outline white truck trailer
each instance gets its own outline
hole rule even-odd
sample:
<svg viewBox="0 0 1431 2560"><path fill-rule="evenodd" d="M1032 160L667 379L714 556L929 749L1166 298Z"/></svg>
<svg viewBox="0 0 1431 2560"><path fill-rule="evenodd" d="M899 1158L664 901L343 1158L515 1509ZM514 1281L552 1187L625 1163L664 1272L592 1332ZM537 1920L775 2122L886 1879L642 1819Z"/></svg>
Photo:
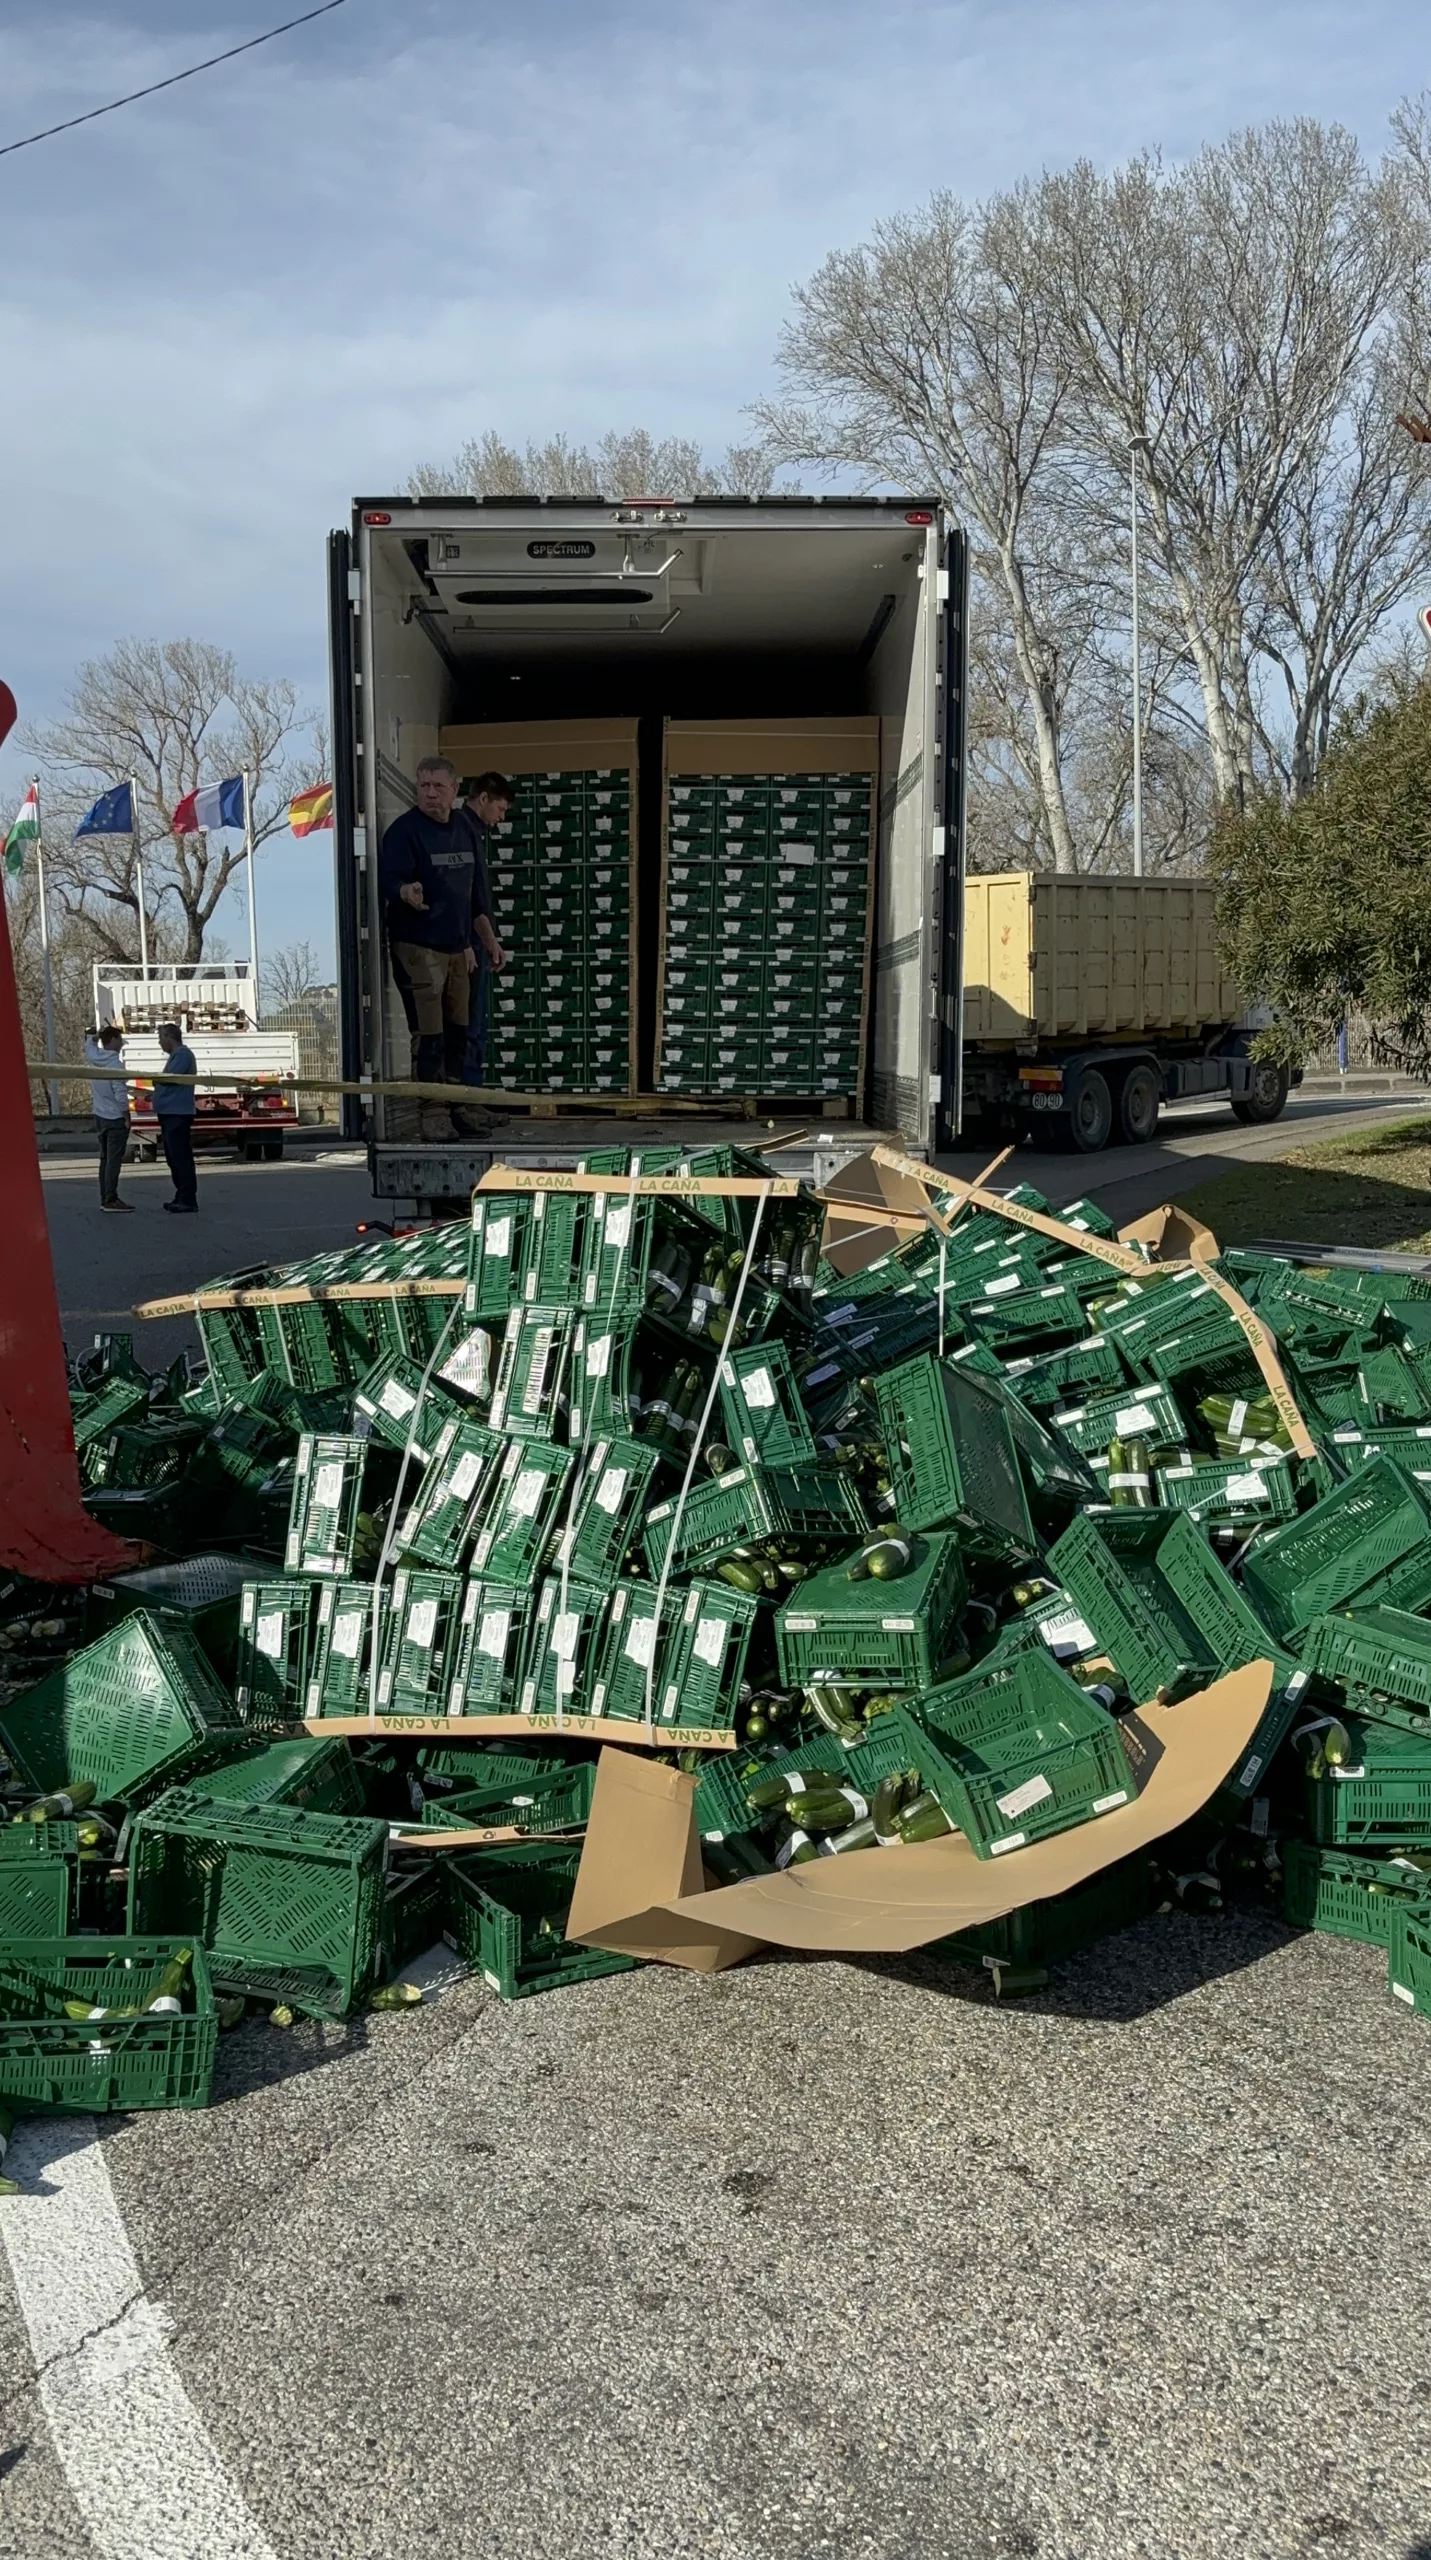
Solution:
<svg viewBox="0 0 1431 2560"><path fill-rule="evenodd" d="M132 1079L133 1131L140 1154L153 1153L158 1137L151 1079L164 1071L167 1059L156 1034L163 1024L176 1022L193 1054L198 1072L222 1081L197 1087L194 1139L197 1148L231 1144L249 1160L277 1160L283 1155L285 1131L297 1124L297 1105L293 1090L275 1080L300 1072L296 1034L259 1028L257 995L249 961L96 965L92 974L95 1022L117 1022L125 1033L125 1065Z"/></svg>

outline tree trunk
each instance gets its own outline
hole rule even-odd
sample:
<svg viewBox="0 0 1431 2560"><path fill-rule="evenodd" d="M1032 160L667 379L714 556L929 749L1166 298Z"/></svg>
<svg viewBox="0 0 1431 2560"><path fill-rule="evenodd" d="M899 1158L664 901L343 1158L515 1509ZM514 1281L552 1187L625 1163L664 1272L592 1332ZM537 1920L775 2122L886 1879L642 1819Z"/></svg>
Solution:
<svg viewBox="0 0 1431 2560"><path fill-rule="evenodd" d="M1078 865L1063 778L1059 718L1055 691L1045 663L1046 653L1029 604L1021 566L1010 552L1001 549L1000 562L1012 610L1014 648L1027 693L1036 739L1039 791L1057 873L1077 874Z"/></svg>

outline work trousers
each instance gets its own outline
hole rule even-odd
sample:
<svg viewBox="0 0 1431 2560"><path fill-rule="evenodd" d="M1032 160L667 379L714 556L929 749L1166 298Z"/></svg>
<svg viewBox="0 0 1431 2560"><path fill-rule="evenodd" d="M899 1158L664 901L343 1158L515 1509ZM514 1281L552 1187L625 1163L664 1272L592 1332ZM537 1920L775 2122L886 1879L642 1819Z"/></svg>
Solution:
<svg viewBox="0 0 1431 2560"><path fill-rule="evenodd" d="M127 1113L117 1118L103 1118L96 1115L95 1123L99 1154L99 1182L101 1205L107 1205L118 1199L118 1183L126 1155L130 1132L130 1119Z"/></svg>
<svg viewBox="0 0 1431 2560"><path fill-rule="evenodd" d="M470 981L465 952L441 952L420 944L393 942L392 951L395 979L413 1037L413 1079L422 1082L463 1081L468 1037Z"/></svg>
<svg viewBox="0 0 1431 2560"><path fill-rule="evenodd" d="M158 1125L166 1161L173 1181L176 1201L188 1207L197 1206L197 1180L193 1146L191 1116L160 1117Z"/></svg>

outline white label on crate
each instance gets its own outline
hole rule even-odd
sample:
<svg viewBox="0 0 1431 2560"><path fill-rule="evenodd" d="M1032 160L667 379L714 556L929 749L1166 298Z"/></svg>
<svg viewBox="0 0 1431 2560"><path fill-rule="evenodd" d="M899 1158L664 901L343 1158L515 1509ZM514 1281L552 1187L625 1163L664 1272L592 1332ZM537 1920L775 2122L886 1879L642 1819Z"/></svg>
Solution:
<svg viewBox="0 0 1431 2560"><path fill-rule="evenodd" d="M858 1311L858 1302L845 1302L840 1306L824 1311L823 1322L830 1327L847 1324L854 1320Z"/></svg>
<svg viewBox="0 0 1431 2560"><path fill-rule="evenodd" d="M503 1218L490 1221L486 1227L484 1235L484 1255L496 1258L508 1258L511 1252L512 1220L509 1214Z"/></svg>
<svg viewBox="0 0 1431 2560"><path fill-rule="evenodd" d="M603 1241L606 1246L623 1251L628 1243L631 1223L631 1203L627 1200L618 1206L608 1207L604 1224Z"/></svg>
<svg viewBox="0 0 1431 2560"><path fill-rule="evenodd" d="M1254 1753L1243 1766L1238 1777L1238 1785L1245 1789L1250 1788L1255 1782L1263 1767L1263 1755Z"/></svg>
<svg viewBox="0 0 1431 2560"><path fill-rule="evenodd" d="M415 1408L417 1399L411 1391L394 1379L386 1382L378 1399L381 1409L397 1420L405 1419Z"/></svg>
<svg viewBox="0 0 1431 2560"><path fill-rule="evenodd" d="M312 1498L316 1507L334 1508L342 1498L343 1470L341 1462L329 1462L320 1466L315 1473Z"/></svg>
<svg viewBox="0 0 1431 2560"><path fill-rule="evenodd" d="M613 1518L620 1506L630 1479L630 1470L620 1467L608 1467L603 1472L597 1484L593 1498L595 1505Z"/></svg>
<svg viewBox="0 0 1431 2560"><path fill-rule="evenodd" d="M1012 1820L1041 1803L1051 1798L1054 1792L1048 1779L1039 1773L1004 1795L995 1798L998 1808L1005 1817Z"/></svg>
<svg viewBox="0 0 1431 2560"><path fill-rule="evenodd" d="M529 1469L521 1472L512 1485L507 1505L509 1517L517 1519L534 1517L539 1507L546 1479L540 1470Z"/></svg>
<svg viewBox="0 0 1431 2560"><path fill-rule="evenodd" d="M1156 1425L1154 1412L1145 1404L1137 1403L1114 1413L1114 1428L1120 1435L1153 1429Z"/></svg>
<svg viewBox="0 0 1431 2560"><path fill-rule="evenodd" d="M627 1657L641 1667L648 1667L654 1659L656 1631L655 1617L641 1617L634 1621L628 1633L624 1649Z"/></svg>
<svg viewBox="0 0 1431 2560"><path fill-rule="evenodd" d="M483 1611L477 1639L477 1651L485 1657L501 1663L505 1658L509 1639L512 1613L507 1609Z"/></svg>
<svg viewBox="0 0 1431 2560"><path fill-rule="evenodd" d="M1114 1809L1128 1800L1128 1791L1124 1788L1094 1800L1091 1808L1092 1814L1098 1815Z"/></svg>
<svg viewBox="0 0 1431 2560"><path fill-rule="evenodd" d="M1004 1276L988 1284L987 1293L989 1298L1019 1290L1022 1275L1016 1272Z"/></svg>
<svg viewBox="0 0 1431 2560"><path fill-rule="evenodd" d="M1065 1652L1080 1654L1092 1650L1097 1642L1094 1632L1075 1610L1071 1609L1045 1621L1040 1628L1042 1638L1048 1648L1056 1653Z"/></svg>
<svg viewBox="0 0 1431 2560"><path fill-rule="evenodd" d="M459 1460L447 1481L448 1489L453 1499L465 1501L470 1498L481 1477L484 1461L478 1452L466 1452Z"/></svg>
<svg viewBox="0 0 1431 2560"><path fill-rule="evenodd" d="M1016 1832L990 1844L990 1857L1022 1847L1026 1842L1026 1835L1022 1832Z"/></svg>
<svg viewBox="0 0 1431 2560"><path fill-rule="evenodd" d="M719 1668L724 1656L730 1633L728 1621L713 1617L703 1617L697 1624L693 1641L693 1651L696 1658L714 1670Z"/></svg>
<svg viewBox="0 0 1431 2560"><path fill-rule="evenodd" d="M281 1658L284 1647L284 1614L280 1611L258 1615L255 1631L255 1643L257 1651L271 1659Z"/></svg>
<svg viewBox="0 0 1431 2560"><path fill-rule="evenodd" d="M390 1670L384 1670L380 1676L377 1694L379 1704L385 1706L389 1703L392 1692L392 1674Z"/></svg>
<svg viewBox="0 0 1431 2560"><path fill-rule="evenodd" d="M528 1715L534 1712L536 1691L536 1684L534 1678L528 1678L523 1682L519 1704L519 1712Z"/></svg>
<svg viewBox="0 0 1431 2560"><path fill-rule="evenodd" d="M535 1329L533 1354L520 1409L525 1415L532 1416L539 1411L545 1388L547 1371L556 1337L556 1328L548 1326Z"/></svg>
<svg viewBox="0 0 1431 2560"><path fill-rule="evenodd" d="M343 1659L356 1660L361 1648L365 1611L341 1611L333 1621L330 1643L331 1651Z"/></svg>
<svg viewBox="0 0 1431 2560"><path fill-rule="evenodd" d="M838 1362L826 1364L808 1374L805 1381L806 1388L812 1388L824 1383L840 1374Z"/></svg>
<svg viewBox="0 0 1431 2560"><path fill-rule="evenodd" d="M890 1616L880 1619L881 1630L888 1632L913 1634L915 1630L915 1619L906 1615L902 1617Z"/></svg>
<svg viewBox="0 0 1431 2560"><path fill-rule="evenodd" d="M409 1614L405 1640L422 1649L430 1650L434 1641L437 1621L437 1600L428 1598L414 1604Z"/></svg>
<svg viewBox="0 0 1431 2560"><path fill-rule="evenodd" d="M1392 1981L1390 1985L1391 1995L1408 2005L1415 2006L1415 1997L1413 1989L1409 1986Z"/></svg>
<svg viewBox="0 0 1431 2560"><path fill-rule="evenodd" d="M591 1378L600 1378L606 1375L609 1367L612 1343L612 1336L608 1334L595 1339L586 1350L586 1375Z"/></svg>
<svg viewBox="0 0 1431 2560"><path fill-rule="evenodd" d="M817 1621L813 1616L801 1615L792 1615L787 1612L784 1617L783 1622L786 1632L811 1633L816 1631Z"/></svg>
<svg viewBox="0 0 1431 2560"><path fill-rule="evenodd" d="M752 1371L742 1382L743 1394L748 1407L759 1409L774 1409L777 1404L777 1395L769 1370L762 1366Z"/></svg>
<svg viewBox="0 0 1431 2560"><path fill-rule="evenodd" d="M1268 1502L1271 1497L1261 1474L1254 1471L1241 1475L1228 1478L1225 1487L1226 1497L1231 1500Z"/></svg>

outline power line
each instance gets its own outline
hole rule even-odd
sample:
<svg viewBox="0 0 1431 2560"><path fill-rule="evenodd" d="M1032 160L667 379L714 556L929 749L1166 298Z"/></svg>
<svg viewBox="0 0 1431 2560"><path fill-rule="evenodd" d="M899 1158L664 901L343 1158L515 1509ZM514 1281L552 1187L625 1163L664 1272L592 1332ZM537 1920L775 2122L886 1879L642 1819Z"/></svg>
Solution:
<svg viewBox="0 0 1431 2560"><path fill-rule="evenodd" d="M346 4L346 0L322 0L320 5L257 36L175 74L81 114L0 147L1 157L76 128L127 105L151 96L237 57Z"/></svg>

